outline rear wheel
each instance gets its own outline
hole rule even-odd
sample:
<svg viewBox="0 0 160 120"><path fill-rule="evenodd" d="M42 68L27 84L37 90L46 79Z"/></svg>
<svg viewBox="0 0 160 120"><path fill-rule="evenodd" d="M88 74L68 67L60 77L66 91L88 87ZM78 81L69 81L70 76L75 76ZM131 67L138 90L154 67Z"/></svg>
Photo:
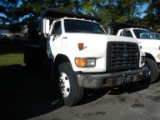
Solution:
<svg viewBox="0 0 160 120"><path fill-rule="evenodd" d="M58 68L59 68L59 74L60 74L59 78L59 82L60 90L62 94L64 100L64 104L67 106L71 106L75 105L79 103L83 96L84 91L83 88L79 87L77 80L76 74L72 69L71 65L68 63L63 63L61 64L60 64Z"/></svg>
<svg viewBox="0 0 160 120"><path fill-rule="evenodd" d="M159 77L159 70L158 66L156 62L149 58L146 58L146 64L148 67L150 71L149 70L150 78L150 83L153 83L157 81Z"/></svg>

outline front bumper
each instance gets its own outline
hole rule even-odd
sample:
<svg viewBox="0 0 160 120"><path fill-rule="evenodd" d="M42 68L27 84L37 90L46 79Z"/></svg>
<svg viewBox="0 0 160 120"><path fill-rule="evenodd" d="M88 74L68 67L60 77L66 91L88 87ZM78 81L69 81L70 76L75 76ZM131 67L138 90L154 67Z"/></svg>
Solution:
<svg viewBox="0 0 160 120"><path fill-rule="evenodd" d="M78 82L80 87L89 88L97 88L112 87L120 85L127 84L138 81L140 81L147 78L148 76L149 78L149 70L147 66L144 66L144 67L140 69L127 71L119 72L108 73L96 74L84 74L79 73L77 74Z"/></svg>

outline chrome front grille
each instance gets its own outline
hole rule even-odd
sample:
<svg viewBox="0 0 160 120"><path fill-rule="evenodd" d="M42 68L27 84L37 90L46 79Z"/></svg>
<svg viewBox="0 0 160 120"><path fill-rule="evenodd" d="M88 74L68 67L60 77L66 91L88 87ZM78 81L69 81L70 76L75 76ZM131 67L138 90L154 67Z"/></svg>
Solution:
<svg viewBox="0 0 160 120"><path fill-rule="evenodd" d="M139 55L140 57L139 49L138 45L136 43L122 42L109 42L108 44L107 55L108 59L107 57L107 71L119 71L124 70L135 69L139 67Z"/></svg>

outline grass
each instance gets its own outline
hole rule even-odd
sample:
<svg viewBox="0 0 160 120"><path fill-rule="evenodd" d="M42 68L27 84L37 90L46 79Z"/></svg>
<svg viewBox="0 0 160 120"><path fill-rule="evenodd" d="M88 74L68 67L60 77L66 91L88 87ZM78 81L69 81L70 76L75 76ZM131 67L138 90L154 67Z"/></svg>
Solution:
<svg viewBox="0 0 160 120"><path fill-rule="evenodd" d="M0 43L0 67L4 66L15 65L13 64L20 65L24 66L25 65L24 63L23 56L24 58L23 50L23 46L24 48L23 44L19 44L5 43Z"/></svg>
<svg viewBox="0 0 160 120"><path fill-rule="evenodd" d="M15 43L1 43L0 41L0 98L1 96L0 103L0 119L4 120L5 119L26 119L34 117L38 115L45 114L45 113L53 110L54 109L52 104L51 104L53 100L52 85L48 77L47 76L39 75L32 75L27 73L26 71L26 67L24 61L24 45L19 43L13 44Z"/></svg>
<svg viewBox="0 0 160 120"><path fill-rule="evenodd" d="M15 53L12 54L0 55L0 66L7 66L16 64L17 65L18 64L24 66L25 64L23 58L24 55L22 54L16 54L18 53L14 54Z"/></svg>
<svg viewBox="0 0 160 120"><path fill-rule="evenodd" d="M18 44L6 43L2 43L1 41L0 46L0 83L1 81L0 88L0 93L3 94L6 92L4 91L10 91L18 86L15 85L21 83L23 77L25 73L25 64L23 58L24 54L23 53L23 44Z"/></svg>

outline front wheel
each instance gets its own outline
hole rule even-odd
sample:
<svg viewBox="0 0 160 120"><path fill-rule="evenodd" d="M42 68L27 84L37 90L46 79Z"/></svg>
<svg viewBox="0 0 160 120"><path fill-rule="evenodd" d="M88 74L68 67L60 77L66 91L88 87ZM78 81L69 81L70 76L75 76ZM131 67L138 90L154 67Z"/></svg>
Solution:
<svg viewBox="0 0 160 120"><path fill-rule="evenodd" d="M150 71L149 70L150 78L150 83L153 83L157 81L159 77L159 70L158 66L156 62L149 58L146 58L146 64L148 67Z"/></svg>
<svg viewBox="0 0 160 120"><path fill-rule="evenodd" d="M78 102L82 99L84 91L83 88L79 87L77 79L76 74L72 69L71 65L68 63L63 63L59 65L59 68L58 66L60 76L59 77L59 82L60 90L62 94L64 100L64 104L67 106L72 106L78 104Z"/></svg>

